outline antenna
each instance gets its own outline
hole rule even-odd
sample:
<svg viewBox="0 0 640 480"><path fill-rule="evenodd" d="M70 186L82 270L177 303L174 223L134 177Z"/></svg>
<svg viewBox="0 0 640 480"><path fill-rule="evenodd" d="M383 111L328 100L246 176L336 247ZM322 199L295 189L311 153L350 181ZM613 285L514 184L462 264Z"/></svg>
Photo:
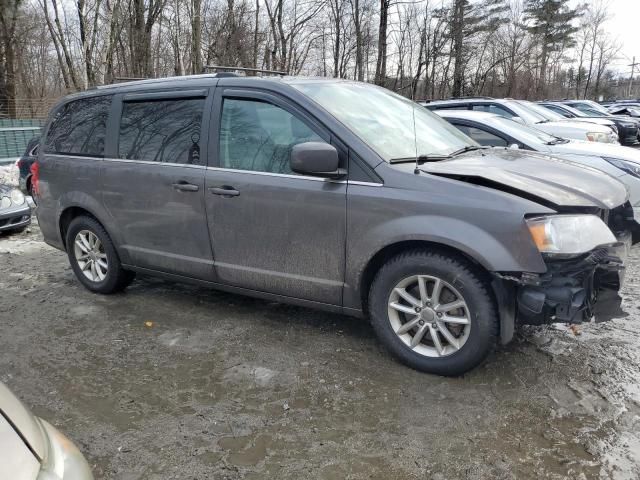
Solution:
<svg viewBox="0 0 640 480"><path fill-rule="evenodd" d="M414 141L414 149L415 153L416 161L414 172L414 174L420 174L419 164L419 160L417 142L417 136L415 118L415 112L416 104L413 105L412 114L413 119Z"/></svg>

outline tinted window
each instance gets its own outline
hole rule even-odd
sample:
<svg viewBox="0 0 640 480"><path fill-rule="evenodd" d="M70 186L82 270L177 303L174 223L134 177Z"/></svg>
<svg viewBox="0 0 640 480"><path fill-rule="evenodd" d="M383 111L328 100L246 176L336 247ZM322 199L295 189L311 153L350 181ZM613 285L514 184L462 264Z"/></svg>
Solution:
<svg viewBox="0 0 640 480"><path fill-rule="evenodd" d="M486 146L499 146L504 147L508 146L508 142L503 138L481 129L469 126L463 125L456 125L457 128L477 142L481 145Z"/></svg>
<svg viewBox="0 0 640 480"><path fill-rule="evenodd" d="M111 102L111 96L98 96L76 100L65 104L56 114L51 124L46 138L45 153L71 154L94 156L102 156L104 152L104 146L108 113Z"/></svg>
<svg viewBox="0 0 640 480"><path fill-rule="evenodd" d="M473 108L474 111L481 111L488 112L494 114L500 115L507 118L512 118L516 116L508 110L500 106L496 105L474 105Z"/></svg>
<svg viewBox="0 0 640 480"><path fill-rule="evenodd" d="M124 102L119 131L118 153L119 158L183 164L201 164L200 157L200 132L205 98L195 98L193 99L159 100L149 101Z"/></svg>
<svg viewBox="0 0 640 480"><path fill-rule="evenodd" d="M248 100L224 99L220 131L220 166L226 168L288 174L292 174L289 163L290 152L294 145L305 142L325 142L303 122L285 110L272 104Z"/></svg>

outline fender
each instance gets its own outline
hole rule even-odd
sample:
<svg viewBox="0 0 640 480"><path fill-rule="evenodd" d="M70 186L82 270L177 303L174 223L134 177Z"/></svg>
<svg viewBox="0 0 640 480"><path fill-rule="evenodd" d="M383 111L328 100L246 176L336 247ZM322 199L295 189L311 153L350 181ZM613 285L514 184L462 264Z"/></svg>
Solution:
<svg viewBox="0 0 640 480"><path fill-rule="evenodd" d="M512 231L502 231L500 237L478 226L456 218L433 215L415 215L396 218L374 226L359 234L349 236L347 242L347 268L345 274L344 306L348 308L362 308L361 301L366 292L358 293L362 287L363 277L366 267L374 257L385 249L406 242L422 242L440 245L460 252L480 265L488 272L499 272L524 271L538 273L544 273L547 269L523 221L512 223Z"/></svg>

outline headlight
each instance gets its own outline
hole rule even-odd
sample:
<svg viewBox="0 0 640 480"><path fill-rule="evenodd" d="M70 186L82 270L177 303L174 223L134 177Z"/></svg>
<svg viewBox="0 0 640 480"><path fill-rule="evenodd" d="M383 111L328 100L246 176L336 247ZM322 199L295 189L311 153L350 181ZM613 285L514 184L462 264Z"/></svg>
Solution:
<svg viewBox="0 0 640 480"><path fill-rule="evenodd" d="M10 197L4 196L0 198L0 208L5 209L5 208L9 208L12 204Z"/></svg>
<svg viewBox="0 0 640 480"><path fill-rule="evenodd" d="M13 204L19 206L25 203L25 198L21 191L15 189L11 191L10 198Z"/></svg>
<svg viewBox="0 0 640 480"><path fill-rule="evenodd" d="M625 172L640 179L640 164L638 164L628 161L615 158L605 157L601 157L605 160L616 167Z"/></svg>
<svg viewBox="0 0 640 480"><path fill-rule="evenodd" d="M607 133L601 132L589 132L585 135L588 141L604 143L610 143L612 142L611 138Z"/></svg>
<svg viewBox="0 0 640 480"><path fill-rule="evenodd" d="M601 245L613 244L617 242L616 238L604 222L598 217L594 215L580 214L582 215L552 215L527 219L526 222L535 244L541 253L564 255L578 255L588 252Z"/></svg>

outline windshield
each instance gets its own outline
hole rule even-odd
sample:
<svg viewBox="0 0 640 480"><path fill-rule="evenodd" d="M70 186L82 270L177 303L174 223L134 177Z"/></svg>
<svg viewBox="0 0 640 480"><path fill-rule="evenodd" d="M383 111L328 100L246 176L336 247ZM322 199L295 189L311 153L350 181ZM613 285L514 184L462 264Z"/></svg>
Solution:
<svg viewBox="0 0 640 480"><path fill-rule="evenodd" d="M523 125L510 119L498 116L496 116L491 118L491 125L496 129L505 133L523 143L532 147L557 143L559 137L552 136L531 126Z"/></svg>
<svg viewBox="0 0 640 480"><path fill-rule="evenodd" d="M589 114L588 109L594 110L601 113L607 114L609 113L606 109L606 108L599 104L595 102L589 101L585 101L578 104L574 105L575 107L582 111L588 112Z"/></svg>
<svg viewBox="0 0 640 480"><path fill-rule="evenodd" d="M543 116L538 113L519 101L513 100L507 100L505 103L511 110L527 124L530 125L547 121L546 117Z"/></svg>
<svg viewBox="0 0 640 480"><path fill-rule="evenodd" d="M446 156L467 147L478 147L478 144L439 117L423 107L401 96L379 87L359 82L318 82L311 81L291 84L297 89L309 97L329 112L387 161L402 159L414 159L418 156Z"/></svg>
<svg viewBox="0 0 640 480"><path fill-rule="evenodd" d="M548 121L560 121L567 119L561 115L550 110L546 108L532 102L523 100L518 100L517 102L522 105L538 114Z"/></svg>

